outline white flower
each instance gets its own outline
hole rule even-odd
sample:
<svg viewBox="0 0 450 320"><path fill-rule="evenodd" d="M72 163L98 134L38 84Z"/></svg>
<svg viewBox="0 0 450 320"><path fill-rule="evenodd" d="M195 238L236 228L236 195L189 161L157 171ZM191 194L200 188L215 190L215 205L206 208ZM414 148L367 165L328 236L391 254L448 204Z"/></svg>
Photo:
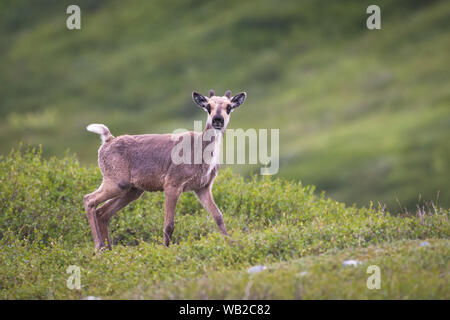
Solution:
<svg viewBox="0 0 450 320"><path fill-rule="evenodd" d="M342 262L343 266L355 266L355 267L359 265L360 264L362 264L362 262L357 260L346 260Z"/></svg>
<svg viewBox="0 0 450 320"><path fill-rule="evenodd" d="M258 265L256 266L251 267L248 269L248 273L251 274L257 273L262 271L268 268L266 266Z"/></svg>
<svg viewBox="0 0 450 320"><path fill-rule="evenodd" d="M419 246L424 247L425 246L429 246L430 244L430 243L426 241L421 241L423 242L420 242Z"/></svg>

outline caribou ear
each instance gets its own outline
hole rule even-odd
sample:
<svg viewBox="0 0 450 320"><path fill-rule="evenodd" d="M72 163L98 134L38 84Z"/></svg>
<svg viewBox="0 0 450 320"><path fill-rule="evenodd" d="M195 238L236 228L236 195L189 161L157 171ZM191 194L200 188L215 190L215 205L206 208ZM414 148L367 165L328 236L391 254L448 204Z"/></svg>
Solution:
<svg viewBox="0 0 450 320"><path fill-rule="evenodd" d="M237 94L231 98L231 105L233 109L239 107L245 101L246 97L246 92L242 92Z"/></svg>
<svg viewBox="0 0 450 320"><path fill-rule="evenodd" d="M192 94L192 97L195 103L199 106L203 108L205 108L208 102L208 99L204 96L194 91Z"/></svg>

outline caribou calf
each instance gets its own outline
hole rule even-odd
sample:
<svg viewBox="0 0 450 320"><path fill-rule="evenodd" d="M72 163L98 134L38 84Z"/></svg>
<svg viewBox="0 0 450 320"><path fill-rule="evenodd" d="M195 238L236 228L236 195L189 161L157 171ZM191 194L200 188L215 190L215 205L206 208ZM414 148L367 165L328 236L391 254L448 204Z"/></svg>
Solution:
<svg viewBox="0 0 450 320"><path fill-rule="evenodd" d="M231 97L231 92L227 91L224 96L215 96L211 89L209 97L193 92L192 96L195 103L208 113L205 129L201 132L187 132L179 134L154 134L113 136L107 127L101 124L92 124L88 126L87 130L101 135L102 144L98 151L98 163L103 176L102 184L97 190L84 196L84 203L87 216L94 240L96 251L106 247L111 248L111 242L108 229L109 220L120 210L133 201L139 198L144 191L164 191L165 201L164 244L169 245L174 229L174 219L176 204L182 192L194 191L202 205L213 217L223 235L228 235L226 230L221 212L215 203L211 192L213 183L219 168L218 160L223 134L229 121L231 112L243 103L247 94L243 92ZM190 138L191 150L195 148L194 143L200 142L202 156L204 150L212 150L210 161L195 161L195 152L190 152L189 160L181 163L174 163L172 156L174 147L184 138ZM102 206L96 207L104 202Z"/></svg>

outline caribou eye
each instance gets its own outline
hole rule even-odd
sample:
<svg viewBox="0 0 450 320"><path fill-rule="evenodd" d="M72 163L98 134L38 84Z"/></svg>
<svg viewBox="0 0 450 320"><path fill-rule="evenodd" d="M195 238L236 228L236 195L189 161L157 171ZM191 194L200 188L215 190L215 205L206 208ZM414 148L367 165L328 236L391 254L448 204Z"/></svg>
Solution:
<svg viewBox="0 0 450 320"><path fill-rule="evenodd" d="M209 115L211 112L211 108L210 104L207 104L206 109Z"/></svg>
<svg viewBox="0 0 450 320"><path fill-rule="evenodd" d="M231 105L227 105L227 114L230 114L231 110Z"/></svg>

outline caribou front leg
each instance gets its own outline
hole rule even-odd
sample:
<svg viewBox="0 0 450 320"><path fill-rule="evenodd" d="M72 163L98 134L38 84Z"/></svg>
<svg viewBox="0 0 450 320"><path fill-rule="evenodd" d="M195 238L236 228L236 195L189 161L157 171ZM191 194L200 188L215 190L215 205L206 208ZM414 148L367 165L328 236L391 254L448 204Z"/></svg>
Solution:
<svg viewBox="0 0 450 320"><path fill-rule="evenodd" d="M207 187L197 190L196 193L200 201L207 212L209 212L214 219L219 228L220 231L223 235L228 236L221 211L220 210L214 201L210 187L211 186L207 186Z"/></svg>
<svg viewBox="0 0 450 320"><path fill-rule="evenodd" d="M165 187L164 194L165 192L165 210L164 233L164 245L169 246L172 236L174 229L174 220L176 205L180 195L182 191L178 188L172 187Z"/></svg>

